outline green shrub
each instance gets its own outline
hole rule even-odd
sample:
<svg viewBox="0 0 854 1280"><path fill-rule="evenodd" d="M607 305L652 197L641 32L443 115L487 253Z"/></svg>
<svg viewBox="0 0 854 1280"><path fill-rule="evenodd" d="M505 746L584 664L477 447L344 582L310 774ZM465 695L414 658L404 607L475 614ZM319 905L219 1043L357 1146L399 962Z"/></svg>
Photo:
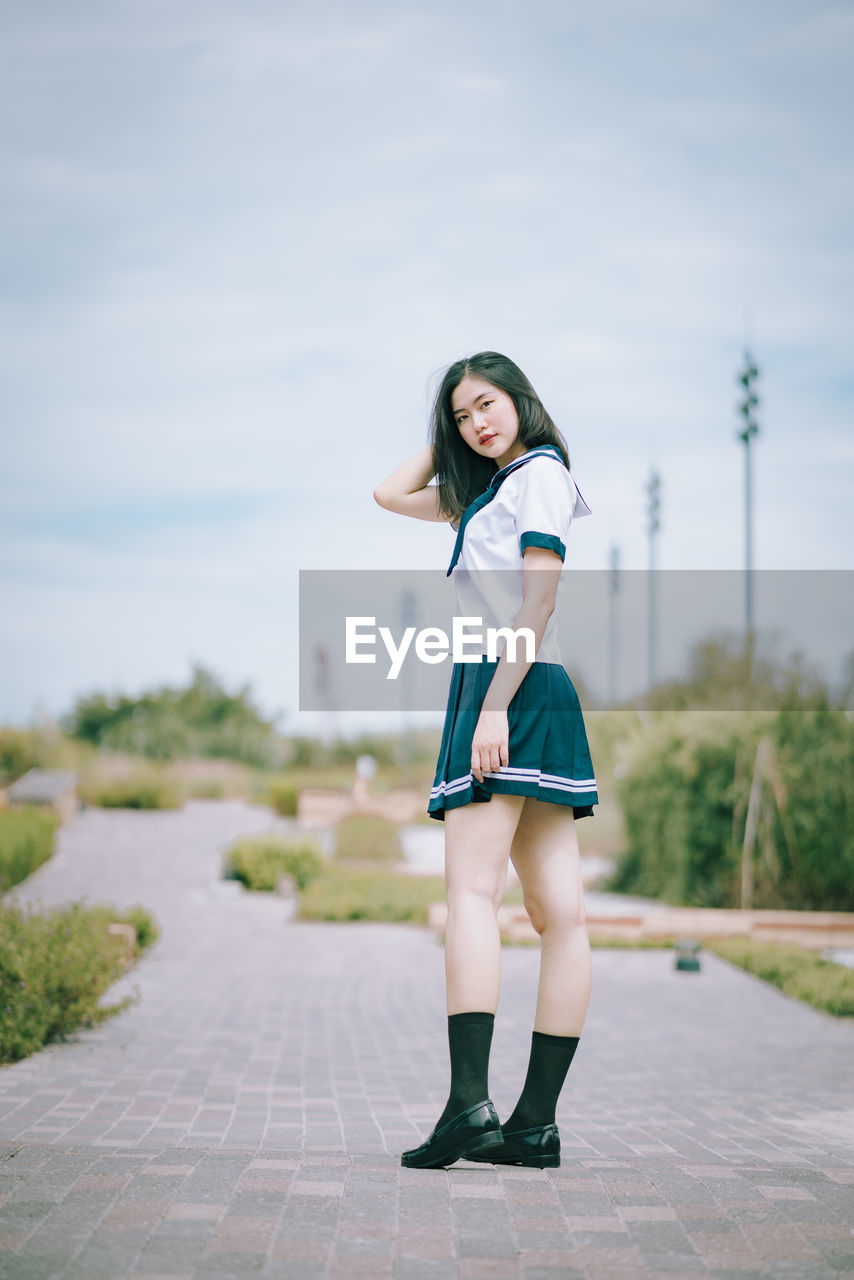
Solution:
<svg viewBox="0 0 854 1280"><path fill-rule="evenodd" d="M143 950L157 941L160 935L160 931L155 919L147 909L137 904L123 911L120 917L121 921L132 925L136 930L138 950Z"/></svg>
<svg viewBox="0 0 854 1280"><path fill-rule="evenodd" d="M24 729L5 727L0 729L0 784L5 784L18 778L32 768L45 767L47 763L48 753L43 735L34 729Z"/></svg>
<svg viewBox="0 0 854 1280"><path fill-rule="evenodd" d="M344 819L337 825L335 850L336 858L358 860L365 862L399 862L404 858L396 824L385 819L369 815L356 815Z"/></svg>
<svg viewBox="0 0 854 1280"><path fill-rule="evenodd" d="M776 713L662 713L624 745L618 788L628 840L609 888L656 897L674 904L716 907L741 906L741 861L748 802L760 738L765 737L767 749L761 789L753 861L752 907L833 910L854 910L854 725L843 708L831 708L825 700L800 701L793 694Z"/></svg>
<svg viewBox="0 0 854 1280"><path fill-rule="evenodd" d="M300 899L300 918L306 920L337 921L369 921L426 923L428 904L445 899L445 887L442 878L399 874L392 871L332 867L311 884Z"/></svg>
<svg viewBox="0 0 854 1280"><path fill-rule="evenodd" d="M627 750L618 789L628 841L609 887L616 891L635 893L685 905L712 907L737 905L741 857L733 836L735 811L742 782L736 775L736 761L742 737L755 730L746 719L719 713L681 713L662 716L638 734Z"/></svg>
<svg viewBox="0 0 854 1280"><path fill-rule="evenodd" d="M842 708L831 708L825 700L808 707L791 698L775 718L772 740L774 754L786 797L782 817L773 803L763 806L758 844L762 850L761 859L757 859L755 905L843 911L854 911L854 719Z"/></svg>
<svg viewBox="0 0 854 1280"><path fill-rule="evenodd" d="M181 797L178 788L158 774L143 769L127 775L112 779L81 785L81 793L87 804L107 808L121 808L145 810L171 809L181 807Z"/></svg>
<svg viewBox="0 0 854 1280"><path fill-rule="evenodd" d="M64 717L63 724L69 735L103 749L164 760L182 757L207 757L228 758L263 767L278 767L283 754L272 723L264 719L251 701L248 685L229 695L214 674L196 662L190 683L183 688L164 686L148 690L138 697L113 696L97 693L78 699L71 713Z"/></svg>
<svg viewBox="0 0 854 1280"><path fill-rule="evenodd" d="M854 1016L854 971L793 944L759 941L747 938L708 939L703 945L725 959L777 987L787 995L805 1002L816 1008L837 1016Z"/></svg>
<svg viewBox="0 0 854 1280"><path fill-rule="evenodd" d="M51 811L33 807L23 807L0 811L0 894L28 877L52 855L58 816Z"/></svg>
<svg viewBox="0 0 854 1280"><path fill-rule="evenodd" d="M322 852L315 842L305 841L298 843L274 836L246 837L227 850L224 871L225 878L238 880L251 890L271 892L275 890L280 876L291 875L297 888L302 891L321 873L325 864Z"/></svg>
<svg viewBox="0 0 854 1280"><path fill-rule="evenodd" d="M269 781L267 796L269 804L282 816L295 817L297 812L299 789L293 782L285 778L274 778Z"/></svg>
<svg viewBox="0 0 854 1280"><path fill-rule="evenodd" d="M132 959L144 944L140 938L154 939L158 926L140 906L125 914L107 905L88 907L74 903L43 914L9 905L0 906L0 1063L12 1063L34 1052L53 1039L62 1038L80 1026L94 1026L133 1003L131 995L107 1006L98 1001L125 969L129 958L122 939L108 933L108 924L118 921L135 925L137 940Z"/></svg>

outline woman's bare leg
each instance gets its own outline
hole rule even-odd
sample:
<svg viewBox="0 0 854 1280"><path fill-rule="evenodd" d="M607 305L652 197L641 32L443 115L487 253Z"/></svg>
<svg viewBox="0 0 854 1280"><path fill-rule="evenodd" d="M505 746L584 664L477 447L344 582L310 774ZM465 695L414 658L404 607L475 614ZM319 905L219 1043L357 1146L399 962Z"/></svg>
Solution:
<svg viewBox="0 0 854 1280"><path fill-rule="evenodd" d="M500 988L501 951L497 915L505 890L509 855L525 797L494 794L489 802L468 804L445 812L445 878L448 906L445 945L447 1009L449 1015L472 1011L496 1013Z"/></svg>
<svg viewBox="0 0 854 1280"><path fill-rule="evenodd" d="M571 807L529 798L525 799L511 847L511 857L522 884L526 908L533 926L541 938L540 976L534 1030L556 1036L580 1036L589 1004L592 978L591 954L587 932L580 859L574 818Z"/></svg>
<svg viewBox="0 0 854 1280"><path fill-rule="evenodd" d="M494 794L489 802L471 803L445 812L445 876L448 905L445 952L451 1081L447 1102L429 1138L417 1148L404 1152L401 1158L406 1167L440 1167L459 1158L502 1146L498 1116L488 1096L488 1069L495 1014L499 998L501 957L497 913L505 887L510 849L524 798Z"/></svg>

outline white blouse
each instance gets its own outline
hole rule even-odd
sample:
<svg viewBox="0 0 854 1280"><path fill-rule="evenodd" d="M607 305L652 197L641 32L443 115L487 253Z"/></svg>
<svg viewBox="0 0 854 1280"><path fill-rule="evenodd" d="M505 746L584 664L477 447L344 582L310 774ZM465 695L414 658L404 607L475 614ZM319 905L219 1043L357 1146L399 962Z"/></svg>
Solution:
<svg viewBox="0 0 854 1280"><path fill-rule="evenodd" d="M460 521L453 558L447 574L454 572L458 616L481 620L485 640L480 647L471 640L466 647L467 654L487 653L485 628L510 627L523 602L522 575L523 552L527 546L545 547L555 552L564 561L569 530L573 519L592 514L555 445L544 445L528 451L496 473L487 489L466 509ZM564 578L561 573L554 607L535 657L535 661L561 663L558 636L560 607ZM473 622L469 628L470 636L479 629ZM524 658L524 642L516 651Z"/></svg>

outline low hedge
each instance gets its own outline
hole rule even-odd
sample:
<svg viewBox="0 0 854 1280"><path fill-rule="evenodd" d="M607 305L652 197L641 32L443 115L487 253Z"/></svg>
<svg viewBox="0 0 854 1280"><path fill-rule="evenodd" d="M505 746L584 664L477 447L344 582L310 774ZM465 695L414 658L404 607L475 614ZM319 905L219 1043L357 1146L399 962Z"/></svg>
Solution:
<svg viewBox="0 0 854 1280"><path fill-rule="evenodd" d="M131 1005L136 997L128 996L110 1005L100 1005L100 998L144 948L158 938L158 927L149 913L140 906L121 912L108 905L86 906L76 903L44 913L11 905L0 905L0 1063L12 1063L32 1054L52 1040L63 1038L80 1026L94 1026ZM129 923L135 931L135 942L129 955L125 939L107 932L109 923Z"/></svg>
<svg viewBox="0 0 854 1280"><path fill-rule="evenodd" d="M370 815L354 815L339 821L335 833L335 858L374 863L397 863L403 861L403 851L396 824L386 819Z"/></svg>
<svg viewBox="0 0 854 1280"><path fill-rule="evenodd" d="M222 799L225 794L225 785L222 779L214 777L202 777L186 780L183 785L182 790L185 797L191 799Z"/></svg>
<svg viewBox="0 0 854 1280"><path fill-rule="evenodd" d="M787 995L805 1002L813 1007L836 1016L854 1016L854 970L825 959L821 955L793 944L741 938L708 939L703 945L724 959L770 983Z"/></svg>
<svg viewBox="0 0 854 1280"><path fill-rule="evenodd" d="M299 787L289 779L280 777L271 779L267 785L267 796L268 802L281 816L295 817L297 813L299 793Z"/></svg>
<svg viewBox="0 0 854 1280"><path fill-rule="evenodd" d="M717 955L734 965L775 986L788 996L798 999L812 1007L835 1016L854 1016L854 971L795 944L736 937L732 938L709 938L702 941L701 949ZM678 941L671 937L636 939L600 937L590 937L591 946L606 949L674 949Z"/></svg>
<svg viewBox="0 0 854 1280"><path fill-rule="evenodd" d="M108 780L98 780L81 786L81 794L86 803L97 807L148 810L173 809L181 806L182 798L178 787L157 773L143 770Z"/></svg>
<svg viewBox="0 0 854 1280"><path fill-rule="evenodd" d="M54 812L32 807L0 810L0 895L28 877L52 855L58 817Z"/></svg>
<svg viewBox="0 0 854 1280"><path fill-rule="evenodd" d="M428 904L445 899L445 887L442 878L406 875L383 869L359 869L336 866L330 868L310 885L300 898L300 918L304 920L329 921L369 921L426 923Z"/></svg>
<svg viewBox="0 0 854 1280"><path fill-rule="evenodd" d="M297 888L302 891L322 873L325 864L321 849L312 841L296 842L273 836L246 837L239 841L225 853L224 878L240 881L250 890L274 892L280 877L287 875L292 877Z"/></svg>

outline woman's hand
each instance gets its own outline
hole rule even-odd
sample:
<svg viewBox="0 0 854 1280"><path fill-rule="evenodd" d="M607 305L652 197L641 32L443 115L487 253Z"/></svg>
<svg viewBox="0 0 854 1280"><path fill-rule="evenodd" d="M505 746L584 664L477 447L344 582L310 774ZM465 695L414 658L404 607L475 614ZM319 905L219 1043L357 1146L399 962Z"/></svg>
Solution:
<svg viewBox="0 0 854 1280"><path fill-rule="evenodd" d="M506 710L492 710L482 709L473 735L472 746L471 765L474 776L478 782L483 783L483 773L497 771L500 765L509 765L509 733L508 716Z"/></svg>

